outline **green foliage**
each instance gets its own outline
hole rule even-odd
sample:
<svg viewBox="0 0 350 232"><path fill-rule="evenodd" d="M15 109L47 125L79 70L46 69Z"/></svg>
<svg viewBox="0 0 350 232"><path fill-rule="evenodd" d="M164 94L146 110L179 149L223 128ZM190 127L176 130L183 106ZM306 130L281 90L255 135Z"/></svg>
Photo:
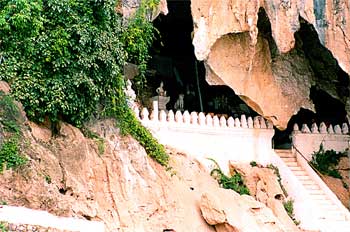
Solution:
<svg viewBox="0 0 350 232"><path fill-rule="evenodd" d="M52 182L52 180L50 176L49 175L45 175L44 177L46 182L49 184L53 183Z"/></svg>
<svg viewBox="0 0 350 232"><path fill-rule="evenodd" d="M6 132L17 133L19 133L20 129L19 125L18 125L20 120L19 120L21 116L18 107L14 103L12 98L4 93L4 92L0 91L0 127L3 127Z"/></svg>
<svg viewBox="0 0 350 232"><path fill-rule="evenodd" d="M255 161L251 161L250 163L251 167L256 167L257 166L257 162Z"/></svg>
<svg viewBox="0 0 350 232"><path fill-rule="evenodd" d="M114 114L118 120L120 129L122 134L129 134L133 136L145 149L149 156L155 159L159 163L164 166L167 166L169 161L169 157L164 148L152 135L145 127L143 127L139 120L137 120L134 113L129 109L125 103L122 108L115 98L113 101L114 106L112 110L112 114Z"/></svg>
<svg viewBox="0 0 350 232"><path fill-rule="evenodd" d="M122 69L125 59L125 52L120 39L124 32L121 18L115 11L115 0L100 1L96 0L64 0L60 1L50 0L22 0L18 1L4 0L0 4L0 36L1 40L0 47L1 52L0 78L9 82L15 97L21 101L30 119L41 122L48 116L50 120L54 122L61 119L80 126L84 120L96 110L98 104L103 104L108 96L112 95L115 89L121 86L122 82L118 75L122 73Z"/></svg>
<svg viewBox="0 0 350 232"><path fill-rule="evenodd" d="M155 38L155 34L160 34L150 21L148 15L152 13L159 3L160 0L142 0L140 6L138 10L132 19L128 23L127 28L125 32L122 37L123 44L126 51L128 55L127 57L127 61L138 65L140 72L139 76L135 77L134 82L137 91L143 88L145 83L146 83L145 74L147 67L147 63L150 58L149 51L149 47L151 47Z"/></svg>
<svg viewBox="0 0 350 232"><path fill-rule="evenodd" d="M324 148L322 144L321 143L319 151L313 153L312 155L312 159L309 163L316 168L319 172L325 175L328 175L337 178L341 179L342 177L338 170L337 171L336 167L339 163L341 157L346 157L346 153L344 152L337 152L333 150L324 150Z"/></svg>
<svg viewBox="0 0 350 232"><path fill-rule="evenodd" d="M266 167L271 169L273 170L275 175L277 176L277 180L285 196L288 196L288 193L284 187L282 183L282 179L280 175L280 173L278 167L277 167L272 164L270 164Z"/></svg>
<svg viewBox="0 0 350 232"><path fill-rule="evenodd" d="M20 142L20 125L19 127L20 119L20 112L17 106L13 101L13 99L9 96L0 91L0 129L3 128L4 132L7 132L4 137L4 141L0 141L0 173L2 172L5 164L7 169L16 168L26 163L26 159L20 154L19 140Z"/></svg>
<svg viewBox="0 0 350 232"><path fill-rule="evenodd" d="M295 219L294 214L294 205L293 207L294 202L293 200L289 200L285 202L284 201L283 205L288 215L293 221L296 225L299 225L300 223L299 221Z"/></svg>
<svg viewBox="0 0 350 232"><path fill-rule="evenodd" d="M2 145L0 149L0 174L3 170L3 168L5 164L7 169L13 168L15 169L22 165L26 163L27 159L20 154L19 144L19 140L17 136L13 136L6 140L5 141Z"/></svg>
<svg viewBox="0 0 350 232"><path fill-rule="evenodd" d="M227 189L231 189L240 194L243 195L243 194L250 195L249 189L245 186L242 176L238 173L235 173L233 176L229 177L224 174L218 164L214 159L208 159L212 161L213 161L216 167L211 171L210 175L215 177L221 187Z"/></svg>
<svg viewBox="0 0 350 232"><path fill-rule="evenodd" d="M117 0L63 0L59 1L53 0L1 0L0 8L0 80L5 80L11 85L12 93L23 105L28 117L33 121L42 122L47 118L54 124L59 120L63 120L80 127L98 108L102 108L105 114L116 117L124 132L130 134L144 146L148 154L161 164L167 166L169 158L164 149L136 119L132 112L127 107L124 92L125 85L122 73L126 59L139 65L141 70L141 78L143 78L149 56L149 48L153 43L155 29L147 19L148 15L158 4L160 0L144 0L134 18L125 27L122 19L115 9ZM99 151L103 152L105 146L99 145Z"/></svg>
<svg viewBox="0 0 350 232"><path fill-rule="evenodd" d="M8 224L5 222L0 221L0 232L8 232L9 231L8 228Z"/></svg>

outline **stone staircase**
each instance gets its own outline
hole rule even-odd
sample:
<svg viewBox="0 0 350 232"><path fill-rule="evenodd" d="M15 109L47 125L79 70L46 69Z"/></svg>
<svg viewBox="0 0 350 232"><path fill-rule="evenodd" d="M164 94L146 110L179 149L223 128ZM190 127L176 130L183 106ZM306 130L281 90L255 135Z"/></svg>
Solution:
<svg viewBox="0 0 350 232"><path fill-rule="evenodd" d="M321 231L325 231L350 232L350 221L347 217L345 213L333 202L321 188L317 182L313 180L297 161L296 157L292 150L279 150L275 149L275 153L279 155L282 160L292 172L305 189L308 194L309 192L309 199L316 205L317 209L315 209L318 214L317 220L319 223Z"/></svg>

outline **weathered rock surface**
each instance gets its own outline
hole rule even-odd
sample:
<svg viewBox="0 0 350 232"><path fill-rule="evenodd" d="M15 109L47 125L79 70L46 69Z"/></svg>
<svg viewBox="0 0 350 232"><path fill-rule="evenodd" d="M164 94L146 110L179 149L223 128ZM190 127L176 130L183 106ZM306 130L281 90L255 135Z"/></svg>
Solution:
<svg viewBox="0 0 350 232"><path fill-rule="evenodd" d="M194 25L194 34L193 43L197 59L204 60L207 72L206 78L210 84L224 84L230 87L252 108L263 116L272 120L277 127L286 129L287 123L292 115L296 114L301 107L312 110L314 109L310 99L310 87L320 82L319 86L326 91L333 97L341 100L347 107L348 112L350 112L348 92L349 86L348 81L342 81L345 90L335 90L340 83L331 76L337 77L338 70L334 69L332 75L326 75L327 82L317 71L315 77L314 70L318 70L318 65L326 60L332 66L334 62L326 58L306 56L301 48L303 44L296 34L301 26L301 21L313 25L319 37L312 43L317 44L317 39L331 52L345 72L350 73L350 27L349 23L350 11L350 6L345 0L335 1L330 0L320 1L286 1L266 0L232 1L191 0L191 8ZM261 27L261 21L268 21L266 28ZM265 20L262 13L262 8L266 13Z"/></svg>
<svg viewBox="0 0 350 232"><path fill-rule="evenodd" d="M200 204L200 208L205 219L210 225L215 225L216 231L221 232L239 232L262 231L270 232L277 231L286 231L283 226L273 214L272 211L263 204L254 200L251 196L245 195L241 195L231 190L219 189L218 194L222 197L218 198L218 196L211 193L204 193L201 198ZM249 223L245 222L249 221Z"/></svg>
<svg viewBox="0 0 350 232"><path fill-rule="evenodd" d="M284 208L283 203L286 199L285 193L283 192L279 183L278 178L273 169L268 168L259 166L252 167L248 164L241 164L230 162L230 168L231 172L238 172L244 177L245 183L249 190L252 196L258 201L262 203L271 209L273 213L284 226L288 231L301 231L294 223L288 215Z"/></svg>
<svg viewBox="0 0 350 232"><path fill-rule="evenodd" d="M11 205L24 206L35 209L43 209L60 216L75 216L91 220L102 220L105 224L108 231L161 231L165 229L173 229L177 231L214 231L203 219L197 204L203 191L211 188L214 193L218 187L216 183L197 162L181 154L174 154L171 162L175 173L165 171L159 164L148 158L143 148L134 140L129 137L119 137L118 130L113 127L114 121L105 121L95 125L96 130L105 140L105 150L103 154L99 154L98 142L85 138L77 128L63 123L61 127L61 135L48 141L46 130L40 136L40 127L35 127L33 123L28 125L34 129L35 133L26 132L26 141L29 146L25 151L30 160L27 166L17 171L5 171L0 179L0 199Z"/></svg>

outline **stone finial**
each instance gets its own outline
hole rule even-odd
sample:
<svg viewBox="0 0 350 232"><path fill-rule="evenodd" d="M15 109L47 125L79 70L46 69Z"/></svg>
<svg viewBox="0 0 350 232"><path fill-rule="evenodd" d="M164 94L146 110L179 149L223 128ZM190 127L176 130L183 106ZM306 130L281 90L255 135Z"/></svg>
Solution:
<svg viewBox="0 0 350 232"><path fill-rule="evenodd" d="M253 127L257 129L260 129L260 125L259 116L255 116L257 117L254 117L253 123Z"/></svg>
<svg viewBox="0 0 350 232"><path fill-rule="evenodd" d="M311 133L311 132L308 126L306 125L308 124L303 124L301 130L302 133Z"/></svg>
<svg viewBox="0 0 350 232"><path fill-rule="evenodd" d="M167 116L165 111L163 110L161 110L159 114L159 121L162 122L166 122L167 120Z"/></svg>
<svg viewBox="0 0 350 232"><path fill-rule="evenodd" d="M207 126L213 126L213 120L210 114L207 114L206 117L205 121Z"/></svg>
<svg viewBox="0 0 350 232"><path fill-rule="evenodd" d="M203 112L200 112L198 116L199 118L198 119L199 125L200 125L204 126L206 121L206 118Z"/></svg>
<svg viewBox="0 0 350 232"><path fill-rule="evenodd" d="M148 108L143 108L141 112L141 119L145 121L148 121L149 119L149 113L147 109Z"/></svg>
<svg viewBox="0 0 350 232"><path fill-rule="evenodd" d="M323 134L327 133L327 128L324 122L321 122L319 128L319 132Z"/></svg>
<svg viewBox="0 0 350 232"><path fill-rule="evenodd" d="M314 133L319 133L318 127L316 123L313 123L311 127L311 132Z"/></svg>
<svg viewBox="0 0 350 232"><path fill-rule="evenodd" d="M349 132L349 128L347 124L348 123L343 123L342 126L342 133L344 134L348 134Z"/></svg>
<svg viewBox="0 0 350 232"><path fill-rule="evenodd" d="M173 111L171 109L168 113L167 117L167 121L171 123L173 123L175 120L175 116Z"/></svg>
<svg viewBox="0 0 350 232"><path fill-rule="evenodd" d="M240 119L241 125L242 128L247 128L248 126L247 122L246 117L243 113L241 116L241 121Z"/></svg>
<svg viewBox="0 0 350 232"><path fill-rule="evenodd" d="M213 126L216 127L220 127L220 124L218 116L215 115L213 118Z"/></svg>
<svg viewBox="0 0 350 232"><path fill-rule="evenodd" d="M241 123L239 119L237 118L235 118L234 125L236 128L240 128L241 127Z"/></svg>
<svg viewBox="0 0 350 232"><path fill-rule="evenodd" d="M330 124L327 130L328 134L334 134L334 130L332 125Z"/></svg>
<svg viewBox="0 0 350 232"><path fill-rule="evenodd" d="M297 123L296 122L293 126L293 131L299 131L299 127Z"/></svg>
<svg viewBox="0 0 350 232"><path fill-rule="evenodd" d="M338 124L334 126L334 130L335 134L342 134L342 131L339 125Z"/></svg>
<svg viewBox="0 0 350 232"><path fill-rule="evenodd" d="M235 127L235 120L231 117L229 117L227 121L227 124L229 128L231 128Z"/></svg>
<svg viewBox="0 0 350 232"><path fill-rule="evenodd" d="M248 128L253 128L254 126L253 125L253 121L252 117L248 117L247 124L248 124Z"/></svg>
<svg viewBox="0 0 350 232"><path fill-rule="evenodd" d="M225 118L226 117L222 116L220 118L220 126L223 127L227 127L227 123Z"/></svg>
<svg viewBox="0 0 350 232"><path fill-rule="evenodd" d="M267 126L268 129L273 129L273 125L274 126L272 122L269 120L267 120L267 124L266 122Z"/></svg>
<svg viewBox="0 0 350 232"><path fill-rule="evenodd" d="M260 128L262 129L266 129L267 127L265 120L261 115L260 120Z"/></svg>
<svg viewBox="0 0 350 232"><path fill-rule="evenodd" d="M189 124L190 124L191 120L191 117L188 111L187 110L183 113L183 117L184 123Z"/></svg>
<svg viewBox="0 0 350 232"><path fill-rule="evenodd" d="M190 117L191 115L191 124L198 125L198 116L197 112L191 112Z"/></svg>
<svg viewBox="0 0 350 232"><path fill-rule="evenodd" d="M175 121L178 123L183 123L183 117L181 111L177 110L179 111L176 111L175 116Z"/></svg>

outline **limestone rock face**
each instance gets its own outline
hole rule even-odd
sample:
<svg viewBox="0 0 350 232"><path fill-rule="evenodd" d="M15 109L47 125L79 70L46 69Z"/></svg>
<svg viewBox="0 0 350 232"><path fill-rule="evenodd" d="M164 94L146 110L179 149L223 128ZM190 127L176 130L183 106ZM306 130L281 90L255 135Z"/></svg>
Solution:
<svg viewBox="0 0 350 232"><path fill-rule="evenodd" d="M273 213L284 226L288 231L294 231L296 232L300 230L294 223L288 215L284 208L283 203L287 198L282 190L277 177L273 170L269 168L259 166L252 167L248 164L241 164L233 162L230 162L230 168L231 172L236 172L240 173L243 177L251 195L253 197L258 201L262 203L271 209Z"/></svg>
<svg viewBox="0 0 350 232"><path fill-rule="evenodd" d="M321 71L315 75L314 70L320 70L319 66L324 61L318 56L317 48L312 50L316 53L310 55L303 52L303 43L296 33L301 29L301 23L312 25L315 29L318 37L313 43L316 44L318 39L321 45L328 49L341 67L346 73L350 74L350 6L347 0L334 1L330 0L320 1L302 0L289 1L265 0L233 1L191 0L191 8L194 26L194 32L193 43L197 59L204 61L207 72L206 77L209 84L224 84L230 87L252 108L265 117L270 119L279 128L286 128L287 123L292 115L297 113L300 108L315 110L309 98L311 86L316 85L327 92L333 97L341 100L347 107L348 112L350 112L349 102L349 85L344 86L343 96L339 96L336 89L339 84L330 83L337 77L331 77L330 72ZM270 32L262 28L259 22L265 20L261 16L261 11L265 12ZM328 69L327 65L321 65L322 68ZM334 74L339 70L333 69ZM325 81L324 75L328 81Z"/></svg>
<svg viewBox="0 0 350 232"><path fill-rule="evenodd" d="M119 136L114 121L107 120L96 124L92 129L104 139L104 153L99 152L99 143L83 136L79 129L64 123L61 127L61 132L58 137L47 140L46 131L32 123L28 125L34 129L34 133L26 131L25 136L29 145L25 153L29 155L29 162L27 166L15 171L8 170L4 172L0 179L0 197L2 201L6 201L8 205L25 206L30 208L46 210L58 216L73 216L84 219L103 221L105 225L106 231L146 231L162 231L166 229L172 229L176 231L196 231L211 232L215 230L205 222L197 205L204 190L214 192L219 187L199 163L183 155L174 153L171 164L176 172L175 176L148 157L143 148L132 138Z"/></svg>
<svg viewBox="0 0 350 232"><path fill-rule="evenodd" d="M203 216L209 225L215 225L216 231L223 232L235 232L264 231L268 232L285 231L283 226L273 214L272 211L263 204L254 200L251 196L245 195L240 196L239 194L231 190L219 189L217 193L223 198L219 198L215 195L208 193L204 193L201 198L200 207Z"/></svg>
<svg viewBox="0 0 350 232"><path fill-rule="evenodd" d="M238 33L223 36L214 44L206 62L211 71L207 73L207 78L214 79L214 75L210 75L215 72L215 79L221 78L222 82L229 86L252 108L257 112L272 121L276 126L285 127L289 121L289 117L297 112L301 106L307 109L313 109L313 105L310 102L309 97L311 80L307 78L313 75L310 69L307 65L298 66L295 64L303 64L304 59L291 52L285 55L279 57L272 62L268 41L261 36L257 36L257 42L253 49L250 45L250 35L247 33Z"/></svg>

